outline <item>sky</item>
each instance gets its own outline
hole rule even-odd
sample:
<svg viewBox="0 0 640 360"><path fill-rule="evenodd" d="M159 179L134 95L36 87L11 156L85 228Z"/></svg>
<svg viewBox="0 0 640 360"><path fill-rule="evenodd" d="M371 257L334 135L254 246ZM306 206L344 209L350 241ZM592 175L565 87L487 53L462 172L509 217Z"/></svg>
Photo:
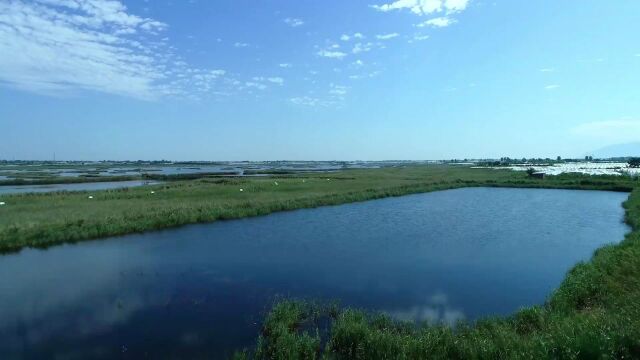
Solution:
<svg viewBox="0 0 640 360"><path fill-rule="evenodd" d="M602 147L640 141L640 0L530 1L498 0L318 0L274 1L226 0L0 0L0 159L39 159L78 160L356 160L553 157L582 157Z"/></svg>

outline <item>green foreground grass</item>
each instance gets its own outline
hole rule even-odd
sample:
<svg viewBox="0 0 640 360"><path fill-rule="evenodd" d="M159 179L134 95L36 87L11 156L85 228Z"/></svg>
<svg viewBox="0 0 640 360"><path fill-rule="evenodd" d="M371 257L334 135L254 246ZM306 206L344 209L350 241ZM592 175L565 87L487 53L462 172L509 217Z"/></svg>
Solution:
<svg viewBox="0 0 640 360"><path fill-rule="evenodd" d="M187 224L260 215L278 211L338 204L406 194L473 186L496 186L592 189L630 191L639 182L627 177L566 175L550 177L542 180L529 178L523 173L503 170L475 169L453 166L415 166L396 168L349 170L322 174L284 175L278 177L234 178L206 177L137 188L84 192L67 192L0 195L0 201L5 203L0 209L0 251L7 252L16 251L26 247L45 247L58 244L172 227Z"/></svg>
<svg viewBox="0 0 640 360"><path fill-rule="evenodd" d="M485 319L473 324L460 323L454 330L443 326L397 322L382 314L374 314L352 309L339 309L333 306L318 306L303 302L283 301L276 304L265 320L262 333L254 350L237 353L235 359L278 359L640 359L640 188L634 190L625 204L627 221L634 229L620 244L604 246L597 250L590 261L576 265L544 305L522 309L510 317Z"/></svg>

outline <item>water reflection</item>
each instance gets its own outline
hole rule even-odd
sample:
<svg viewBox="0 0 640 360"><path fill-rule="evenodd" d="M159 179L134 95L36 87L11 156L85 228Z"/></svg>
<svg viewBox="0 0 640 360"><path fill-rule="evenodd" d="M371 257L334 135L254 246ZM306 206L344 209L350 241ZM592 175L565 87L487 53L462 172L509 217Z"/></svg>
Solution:
<svg viewBox="0 0 640 360"><path fill-rule="evenodd" d="M134 181L99 182L76 183L62 184L34 185L10 185L0 186L0 194L33 193L51 192L60 191L93 191L133 187L158 184L161 182L136 180Z"/></svg>
<svg viewBox="0 0 640 360"><path fill-rule="evenodd" d="M522 306L539 303L560 283L566 271L578 261L588 258L594 249L608 242L621 240L628 229L622 224L624 193L478 188L454 190L338 206L274 214L269 216L208 224L38 250L28 250L0 257L0 350L4 358L48 358L52 357L109 358L126 354L132 357L222 357L234 349L252 344L258 333L261 320L270 303L278 296L342 300L341 304L385 311L399 319L451 323L464 319L473 320L481 316L510 313Z"/></svg>
<svg viewBox="0 0 640 360"><path fill-rule="evenodd" d="M465 320L466 316L461 309L453 308L449 302L447 295L442 292L437 292L427 298L424 304L417 304L405 309L388 309L383 311L394 318L404 321L421 322L426 322L430 324L445 324L449 326L454 326L460 321Z"/></svg>

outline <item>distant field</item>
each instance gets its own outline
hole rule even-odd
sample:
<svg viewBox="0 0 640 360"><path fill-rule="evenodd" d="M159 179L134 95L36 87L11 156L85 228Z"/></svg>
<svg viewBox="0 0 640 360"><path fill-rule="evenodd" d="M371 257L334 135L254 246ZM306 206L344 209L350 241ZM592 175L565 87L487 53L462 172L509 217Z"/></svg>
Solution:
<svg viewBox="0 0 640 360"><path fill-rule="evenodd" d="M615 176L595 176L568 174L538 179L529 178L525 173L502 170L473 169L463 166L423 165L415 166L345 170L327 173L300 174L250 178L223 178L200 175L197 179L178 181L149 187L88 192L7 195L0 198L5 205L0 206L0 251L15 251L25 247L44 247L57 244L171 227L185 224L262 215L277 211L344 203L414 193L469 186L497 186L596 189L629 191L639 182L631 178Z"/></svg>
<svg viewBox="0 0 640 360"><path fill-rule="evenodd" d="M158 161L154 162L134 161L90 162L74 161L70 162L36 161L0 161L0 185L47 184L117 181L149 179L176 180L183 176L198 174L221 175L250 175L279 174L364 168L376 168L411 164L417 165L433 163L429 161L384 161L374 162L352 161L300 161L216 162L168 162Z"/></svg>

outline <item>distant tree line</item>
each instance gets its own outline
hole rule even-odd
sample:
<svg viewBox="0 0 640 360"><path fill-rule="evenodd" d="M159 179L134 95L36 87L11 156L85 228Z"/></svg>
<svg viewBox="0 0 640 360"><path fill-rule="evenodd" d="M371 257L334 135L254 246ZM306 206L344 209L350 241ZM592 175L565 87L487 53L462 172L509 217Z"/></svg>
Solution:
<svg viewBox="0 0 640 360"><path fill-rule="evenodd" d="M634 168L640 168L640 158L635 157L637 158L632 158L628 160L628 163L629 167Z"/></svg>

